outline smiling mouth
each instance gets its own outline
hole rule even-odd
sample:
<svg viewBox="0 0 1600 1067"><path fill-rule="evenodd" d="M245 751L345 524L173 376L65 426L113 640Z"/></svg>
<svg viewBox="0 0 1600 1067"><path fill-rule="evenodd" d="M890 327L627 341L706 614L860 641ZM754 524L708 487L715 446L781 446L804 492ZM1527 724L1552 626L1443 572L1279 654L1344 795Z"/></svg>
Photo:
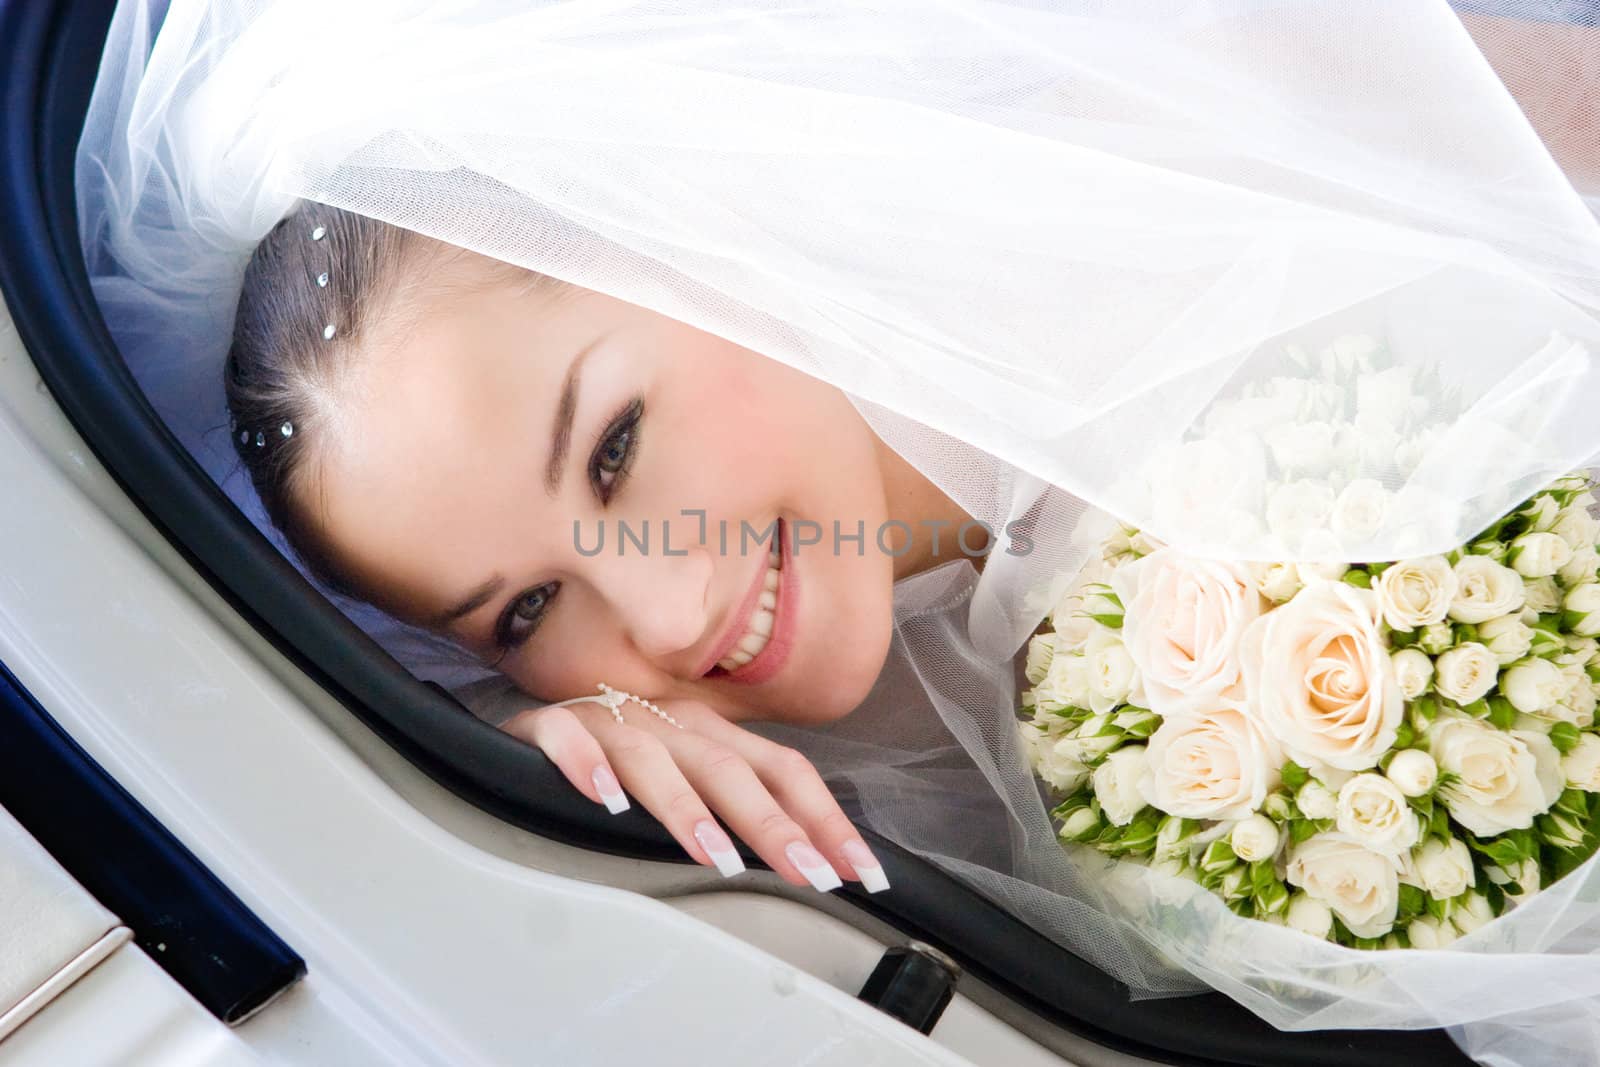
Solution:
<svg viewBox="0 0 1600 1067"><path fill-rule="evenodd" d="M775 528L776 533L761 580L760 590L749 612L739 636L728 651L706 673L706 678L727 678L731 680L754 680L757 673L764 675L771 672L761 668L779 651L773 645L773 639L779 627L781 602L784 591L784 561L781 549L784 525L780 518Z"/></svg>

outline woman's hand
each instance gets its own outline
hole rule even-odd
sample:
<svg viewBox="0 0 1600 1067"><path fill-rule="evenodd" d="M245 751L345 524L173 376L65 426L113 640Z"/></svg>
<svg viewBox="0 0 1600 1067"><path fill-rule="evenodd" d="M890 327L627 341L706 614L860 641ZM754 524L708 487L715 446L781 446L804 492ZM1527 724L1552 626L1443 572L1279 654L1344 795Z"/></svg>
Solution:
<svg viewBox="0 0 1600 1067"><path fill-rule="evenodd" d="M697 701L658 701L658 706L682 725L680 730L632 701L623 705L624 723L618 725L609 709L596 701L530 709L505 722L503 730L543 750L578 790L615 813L627 809L626 789L668 829L693 859L730 877L745 869L731 841L713 816L714 812L779 875L793 885L809 884L822 891L838 887L843 879L859 880L872 893L889 887L883 871L810 762L801 753L746 731Z"/></svg>

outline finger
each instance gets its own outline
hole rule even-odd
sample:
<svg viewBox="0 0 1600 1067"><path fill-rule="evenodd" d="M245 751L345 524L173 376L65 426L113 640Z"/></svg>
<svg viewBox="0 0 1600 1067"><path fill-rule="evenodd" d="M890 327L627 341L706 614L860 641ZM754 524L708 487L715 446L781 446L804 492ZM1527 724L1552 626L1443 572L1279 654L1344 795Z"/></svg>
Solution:
<svg viewBox="0 0 1600 1067"><path fill-rule="evenodd" d="M751 764L780 805L805 828L811 839L842 877L860 881L871 894L887 890L890 884L881 864L811 762L798 751L769 741L766 751L758 754Z"/></svg>
<svg viewBox="0 0 1600 1067"><path fill-rule="evenodd" d="M705 737L739 751L780 806L803 827L813 844L820 850L840 877L859 881L872 894L890 888L882 866L810 761L800 752L766 739L718 716L696 719L694 728Z"/></svg>
<svg viewBox="0 0 1600 1067"><path fill-rule="evenodd" d="M542 750L573 785L588 798L602 804L614 815L628 810L630 804L600 745L569 707L546 707L533 709L505 723L504 730Z"/></svg>
<svg viewBox="0 0 1600 1067"><path fill-rule="evenodd" d="M609 722L593 724L594 736L626 788L674 837L695 862L716 867L726 878L745 871L745 866L728 835L715 820L707 806L674 761L664 742L642 730Z"/></svg>
<svg viewBox="0 0 1600 1067"><path fill-rule="evenodd" d="M749 764L735 749L696 734L685 732L662 739L693 786L736 835L754 849L780 877L797 886L807 884L823 892L840 887L842 881L834 868L812 843L805 830L775 799Z"/></svg>

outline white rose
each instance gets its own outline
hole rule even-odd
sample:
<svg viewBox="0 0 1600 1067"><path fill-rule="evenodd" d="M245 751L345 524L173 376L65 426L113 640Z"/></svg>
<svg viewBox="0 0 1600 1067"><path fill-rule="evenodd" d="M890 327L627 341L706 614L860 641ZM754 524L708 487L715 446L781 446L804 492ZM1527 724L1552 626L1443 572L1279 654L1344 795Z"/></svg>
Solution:
<svg viewBox="0 0 1600 1067"><path fill-rule="evenodd" d="M1468 895L1452 907L1450 915L1452 925L1463 935L1469 933L1495 918L1493 911L1487 899L1482 893L1475 892Z"/></svg>
<svg viewBox="0 0 1600 1067"><path fill-rule="evenodd" d="M1339 580L1350 569L1347 563L1300 563L1295 565L1298 576L1302 585L1309 584L1318 579L1333 581Z"/></svg>
<svg viewBox="0 0 1600 1067"><path fill-rule="evenodd" d="M1478 642L1465 642L1441 655L1437 661L1435 687L1440 694L1460 704L1470 704L1486 695L1497 681L1499 670L1498 660L1488 648Z"/></svg>
<svg viewBox="0 0 1600 1067"><path fill-rule="evenodd" d="M1325 903L1356 937L1381 938L1392 929L1398 908L1399 892L1398 867L1395 857L1378 854L1338 834L1323 833L1314 835L1290 849L1285 878L1290 884L1304 889L1307 895Z"/></svg>
<svg viewBox="0 0 1600 1067"><path fill-rule="evenodd" d="M1398 855L1415 845L1420 834L1418 819L1400 790L1384 776L1372 772L1353 776L1340 790L1337 801L1336 826L1339 832L1375 852L1386 855Z"/></svg>
<svg viewBox="0 0 1600 1067"><path fill-rule="evenodd" d="M1150 771L1144 746L1128 746L1111 753L1093 773L1093 788L1103 814L1114 826L1126 826L1145 805L1144 790Z"/></svg>
<svg viewBox="0 0 1600 1067"><path fill-rule="evenodd" d="M1276 603L1284 602L1292 598L1303 585L1295 564L1278 562L1251 564L1251 573L1262 596Z"/></svg>
<svg viewBox="0 0 1600 1067"><path fill-rule="evenodd" d="M1508 614L1482 623L1477 630L1479 639L1493 654L1498 665L1505 666L1515 662L1528 654L1532 644L1533 630L1516 614Z"/></svg>
<svg viewBox="0 0 1600 1067"><path fill-rule="evenodd" d="M1412 948L1424 950L1441 949L1454 942L1457 938L1456 931L1450 923L1440 921L1429 915L1423 915L1411 921L1406 930Z"/></svg>
<svg viewBox="0 0 1600 1067"><path fill-rule="evenodd" d="M1449 616L1459 622L1478 623L1519 610L1523 606L1525 593L1523 579L1515 570L1481 556L1465 556L1454 567L1459 588L1449 607Z"/></svg>
<svg viewBox="0 0 1600 1067"><path fill-rule="evenodd" d="M1061 794L1071 794L1081 788L1090 772L1081 759L1084 754L1083 745L1075 738L1062 738L1054 741L1042 740L1037 745L1038 757L1035 765L1039 776Z"/></svg>
<svg viewBox="0 0 1600 1067"><path fill-rule="evenodd" d="M1357 479L1345 486L1336 499L1331 518L1331 529L1343 544L1351 546L1361 545L1374 536L1382 527L1388 507L1389 493L1378 481L1370 479Z"/></svg>
<svg viewBox="0 0 1600 1067"><path fill-rule="evenodd" d="M1436 555L1398 562L1385 569L1378 579L1377 594L1384 619L1393 630L1407 631L1443 621L1458 591L1458 581L1455 572L1444 558Z"/></svg>
<svg viewBox="0 0 1600 1067"><path fill-rule="evenodd" d="M1573 551L1571 557L1566 564L1559 569L1557 576L1561 583L1569 587L1595 581L1600 567L1600 555L1594 545L1586 545Z"/></svg>
<svg viewBox="0 0 1600 1067"><path fill-rule="evenodd" d="M1422 627L1418 634L1417 647L1429 655L1439 655L1454 645L1454 632L1449 623L1435 623Z"/></svg>
<svg viewBox="0 0 1600 1067"><path fill-rule="evenodd" d="M1573 550L1566 540L1554 533L1535 532L1521 535L1511 542L1508 558L1511 567L1519 574L1526 578L1536 578L1554 575L1571 560Z"/></svg>
<svg viewBox="0 0 1600 1067"><path fill-rule="evenodd" d="M1569 505L1559 511L1551 527L1551 532L1563 538L1575 552L1580 551L1586 547L1592 549L1600 542L1600 521L1596 520L1582 503L1578 502Z"/></svg>
<svg viewBox="0 0 1600 1067"><path fill-rule="evenodd" d="M1067 816L1058 832L1058 836L1068 841L1077 840L1100 828L1100 817L1089 807L1080 807L1075 809Z"/></svg>
<svg viewBox="0 0 1600 1067"><path fill-rule="evenodd" d="M1115 632L1102 627L1092 634L1085 647L1084 656L1087 672L1090 708L1098 714L1106 712L1127 700L1137 681L1134 664L1122 641Z"/></svg>
<svg viewBox="0 0 1600 1067"><path fill-rule="evenodd" d="M1089 704L1089 677L1087 664L1084 655L1064 651L1058 648L1052 655L1043 677L1034 690L1035 707L1050 711L1059 711L1069 708L1087 708Z"/></svg>
<svg viewBox="0 0 1600 1067"><path fill-rule="evenodd" d="M1568 591L1562 603L1566 619L1570 624L1571 631L1581 637L1592 637L1600 635L1600 583L1590 583L1580 584Z"/></svg>
<svg viewBox="0 0 1600 1067"><path fill-rule="evenodd" d="M1333 915L1327 904L1303 892L1292 894L1285 912L1285 920L1288 926L1319 939L1326 939L1332 930Z"/></svg>
<svg viewBox="0 0 1600 1067"><path fill-rule="evenodd" d="M1308 422L1286 422L1269 427L1262 432L1262 438L1277 466L1287 473L1319 474L1327 470L1333 459L1334 429L1327 422Z"/></svg>
<svg viewBox="0 0 1600 1067"><path fill-rule="evenodd" d="M1252 624L1240 646L1250 706L1295 761L1306 767L1330 766L1352 771L1368 769L1394 742L1404 707L1391 659L1379 630L1376 595L1341 582L1320 581L1309 585L1287 604L1269 612Z"/></svg>
<svg viewBox="0 0 1600 1067"><path fill-rule="evenodd" d="M1273 821L1260 814L1253 814L1236 824L1230 834L1230 845L1235 854L1247 863L1271 858L1276 852L1280 838L1278 827Z"/></svg>
<svg viewBox="0 0 1600 1067"><path fill-rule="evenodd" d="M1589 732L1581 735L1576 745L1561 758L1560 765L1566 784L1573 788L1600 794L1600 737Z"/></svg>
<svg viewBox="0 0 1600 1067"><path fill-rule="evenodd" d="M1525 606L1541 615L1558 611L1561 605L1561 591L1554 580L1547 577L1524 582Z"/></svg>
<svg viewBox="0 0 1600 1067"><path fill-rule="evenodd" d="M1409 797L1419 797L1432 790L1437 781L1438 770L1436 761L1426 752L1419 749L1406 749L1397 753L1390 761L1385 773L1389 779L1402 794Z"/></svg>
<svg viewBox="0 0 1600 1067"><path fill-rule="evenodd" d="M1086 601L1098 585L1109 578L1111 571L1103 562L1097 560L1087 565L1075 576L1072 586L1056 605L1050 616L1052 629L1056 632L1056 652L1077 652L1082 650L1090 635L1100 624L1088 617Z"/></svg>
<svg viewBox="0 0 1600 1067"><path fill-rule="evenodd" d="M1568 684L1557 703L1538 716L1570 723L1580 729L1586 729L1594 723L1597 699L1594 685L1579 661L1562 668L1562 675Z"/></svg>
<svg viewBox="0 0 1600 1067"><path fill-rule="evenodd" d="M1462 716L1436 720L1428 731L1429 749L1441 771L1456 777L1439 790L1452 818L1475 835L1486 837L1532 826L1534 816L1544 813L1559 796L1562 788L1558 755L1548 739L1528 731L1501 732L1483 722Z"/></svg>
<svg viewBox="0 0 1600 1067"><path fill-rule="evenodd" d="M1336 794L1315 778L1304 784L1296 795L1296 805L1306 818L1314 820L1334 819L1338 810Z"/></svg>
<svg viewBox="0 0 1600 1067"><path fill-rule="evenodd" d="M1166 719L1148 741L1151 774L1147 782L1146 800L1166 813L1192 819L1244 819L1253 813L1279 781L1282 754L1251 718L1236 706L1222 706L1197 715Z"/></svg>
<svg viewBox="0 0 1600 1067"><path fill-rule="evenodd" d="M1563 697L1570 682L1554 664L1544 659L1530 659L1518 663L1507 669L1500 683L1501 692L1518 711L1528 714L1534 714L1546 711L1552 707Z"/></svg>
<svg viewBox="0 0 1600 1067"><path fill-rule="evenodd" d="M1268 498L1266 515L1268 528L1292 550L1298 550L1310 533L1328 530L1335 499L1333 490L1325 484L1303 480L1281 485L1272 490Z"/></svg>
<svg viewBox="0 0 1600 1067"><path fill-rule="evenodd" d="M1054 634L1038 634L1031 637L1028 644L1026 661L1024 673L1030 684L1037 686L1044 678L1055 652Z"/></svg>
<svg viewBox="0 0 1600 1067"><path fill-rule="evenodd" d="M1414 700L1428 691L1434 675L1434 666L1431 658L1417 648L1406 648L1391 654L1396 681L1403 697L1407 700Z"/></svg>
<svg viewBox="0 0 1600 1067"><path fill-rule="evenodd" d="M1372 357L1382 352L1382 345L1372 334L1346 334L1338 337L1320 351L1320 365L1323 377L1337 379L1354 374L1371 375L1372 367Z"/></svg>
<svg viewBox="0 0 1600 1067"><path fill-rule="evenodd" d="M1537 531L1550 531L1559 517L1560 507L1552 496L1544 494L1536 498L1526 507L1517 513L1528 518L1530 527Z"/></svg>
<svg viewBox="0 0 1600 1067"><path fill-rule="evenodd" d="M1475 885L1475 870L1469 850L1465 842L1452 838L1447 843L1432 837L1418 849L1413 856L1416 871L1422 886L1431 896L1443 900L1455 898Z"/></svg>
<svg viewBox="0 0 1600 1067"><path fill-rule="evenodd" d="M1136 667L1148 706L1163 717L1196 713L1235 693L1241 683L1238 647L1242 634L1261 613L1262 603L1255 580L1247 565L1194 559L1164 548L1118 570L1111 582L1125 609L1122 637Z"/></svg>

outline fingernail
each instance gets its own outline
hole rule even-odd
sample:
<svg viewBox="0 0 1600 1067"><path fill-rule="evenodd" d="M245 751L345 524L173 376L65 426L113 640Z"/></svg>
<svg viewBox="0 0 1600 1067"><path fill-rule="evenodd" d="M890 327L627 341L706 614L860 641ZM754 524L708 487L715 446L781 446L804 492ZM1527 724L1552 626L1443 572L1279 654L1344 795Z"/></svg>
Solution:
<svg viewBox="0 0 1600 1067"><path fill-rule="evenodd" d="M801 841L789 843L786 849L787 857L814 888L824 892L840 887L842 882L837 873L811 845Z"/></svg>
<svg viewBox="0 0 1600 1067"><path fill-rule="evenodd" d="M630 804L618 781L608 766L600 765L592 773L592 780L603 802L610 813L616 814L629 810Z"/></svg>
<svg viewBox="0 0 1600 1067"><path fill-rule="evenodd" d="M844 856L859 877L864 888L870 893L876 893L889 889L889 882L881 865L863 841L851 839L842 846Z"/></svg>
<svg viewBox="0 0 1600 1067"><path fill-rule="evenodd" d="M720 873L725 877L731 877L745 871L745 866L727 835L713 820L703 820L694 827L693 834L711 859Z"/></svg>

